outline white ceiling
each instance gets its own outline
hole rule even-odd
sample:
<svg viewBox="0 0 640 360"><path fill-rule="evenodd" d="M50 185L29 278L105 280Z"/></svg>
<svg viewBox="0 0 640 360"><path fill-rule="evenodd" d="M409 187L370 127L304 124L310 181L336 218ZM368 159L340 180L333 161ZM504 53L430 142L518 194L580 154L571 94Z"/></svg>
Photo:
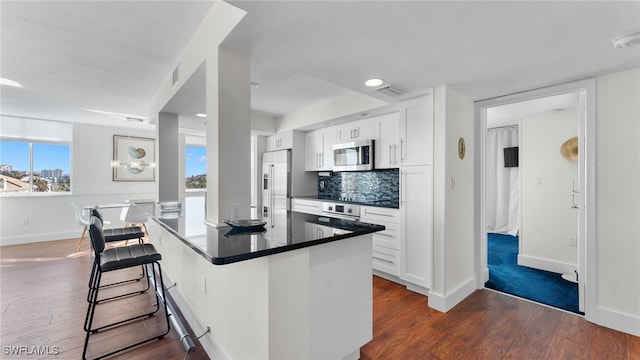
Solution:
<svg viewBox="0 0 640 360"><path fill-rule="evenodd" d="M260 114L277 117L314 102L349 91L357 91L391 102L421 94L426 88L446 84L476 101L549 85L640 66L640 47L614 49L610 40L623 33L640 30L640 2L591 1L587 2L378 1L230 1L249 13L222 45L251 57L252 80L261 83L260 88L252 90L252 109ZM209 1L97 1L61 2L1 1L1 76L21 83L25 88L2 87L0 114L83 122L112 123L125 117L93 112L84 109L141 117L148 115L149 105L161 82L174 69L180 52L211 5ZM371 77L379 77L408 92L404 97L392 98L378 94L363 86L363 81ZM174 112L193 114L195 105L176 101Z"/></svg>

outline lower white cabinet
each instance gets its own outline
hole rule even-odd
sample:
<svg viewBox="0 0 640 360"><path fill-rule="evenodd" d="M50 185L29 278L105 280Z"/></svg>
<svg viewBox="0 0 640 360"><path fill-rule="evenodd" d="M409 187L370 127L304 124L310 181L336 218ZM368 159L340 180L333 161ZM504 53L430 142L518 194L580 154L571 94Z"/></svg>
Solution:
<svg viewBox="0 0 640 360"><path fill-rule="evenodd" d="M400 279L430 290L432 284L433 232L433 171L431 166L410 166L400 168L400 210L401 214L400 235L400 264L399 275Z"/></svg>
<svg viewBox="0 0 640 360"><path fill-rule="evenodd" d="M292 211L311 214L316 215L322 215L322 202L315 200L305 199L291 198L291 207Z"/></svg>
<svg viewBox="0 0 640 360"><path fill-rule="evenodd" d="M373 269L379 271L395 276L399 276L399 249L399 228L400 214L399 210L379 207L361 207L361 221L385 226L385 230L380 232L376 232L372 234L373 250L372 257Z"/></svg>
<svg viewBox="0 0 640 360"><path fill-rule="evenodd" d="M391 275L398 276L399 272L399 259L398 250L396 250L380 246L374 244L372 251L372 265L373 269L382 272L386 273Z"/></svg>

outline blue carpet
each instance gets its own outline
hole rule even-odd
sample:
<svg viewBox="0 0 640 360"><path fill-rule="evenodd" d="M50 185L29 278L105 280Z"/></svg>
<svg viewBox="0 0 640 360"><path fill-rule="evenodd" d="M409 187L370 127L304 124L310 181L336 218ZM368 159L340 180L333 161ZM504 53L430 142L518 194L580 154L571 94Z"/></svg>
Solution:
<svg viewBox="0 0 640 360"><path fill-rule="evenodd" d="M577 284L562 279L560 274L550 272L517 265L518 245L518 237L502 234L488 233L488 255L489 281L485 282L485 287L576 313L580 313L578 306L578 288Z"/></svg>

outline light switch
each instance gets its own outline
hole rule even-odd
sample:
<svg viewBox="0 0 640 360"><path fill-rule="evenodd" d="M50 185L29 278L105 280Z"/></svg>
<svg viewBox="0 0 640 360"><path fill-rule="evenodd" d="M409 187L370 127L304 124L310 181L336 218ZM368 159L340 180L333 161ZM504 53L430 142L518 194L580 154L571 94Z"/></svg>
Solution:
<svg viewBox="0 0 640 360"><path fill-rule="evenodd" d="M535 183L536 186L541 187L542 185L542 178L540 177L538 178L536 178Z"/></svg>

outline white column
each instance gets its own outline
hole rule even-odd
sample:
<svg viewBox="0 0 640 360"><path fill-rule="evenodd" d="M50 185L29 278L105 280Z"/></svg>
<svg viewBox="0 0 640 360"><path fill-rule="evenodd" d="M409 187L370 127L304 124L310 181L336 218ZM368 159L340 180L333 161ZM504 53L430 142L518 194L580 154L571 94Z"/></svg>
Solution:
<svg viewBox="0 0 640 360"><path fill-rule="evenodd" d="M250 214L250 98L250 63L248 57L221 48L217 48L217 57L208 55L206 64L207 72L206 76L207 92L206 96L207 110L207 155L208 159L207 178L207 221L212 224L221 224L223 220L232 218L233 208L239 206L240 218L248 218Z"/></svg>

